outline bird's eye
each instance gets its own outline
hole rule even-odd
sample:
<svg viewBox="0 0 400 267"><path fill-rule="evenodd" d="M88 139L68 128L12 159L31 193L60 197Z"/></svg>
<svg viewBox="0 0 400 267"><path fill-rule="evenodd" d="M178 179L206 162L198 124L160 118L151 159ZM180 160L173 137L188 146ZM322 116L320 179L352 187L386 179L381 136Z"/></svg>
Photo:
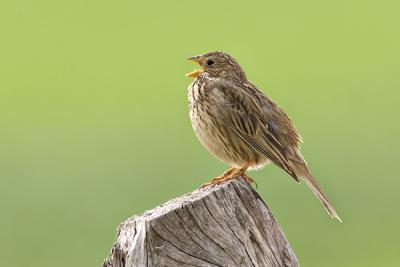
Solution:
<svg viewBox="0 0 400 267"><path fill-rule="evenodd" d="M208 61L207 59L207 64L208 66L212 66L214 63L214 61L210 59Z"/></svg>

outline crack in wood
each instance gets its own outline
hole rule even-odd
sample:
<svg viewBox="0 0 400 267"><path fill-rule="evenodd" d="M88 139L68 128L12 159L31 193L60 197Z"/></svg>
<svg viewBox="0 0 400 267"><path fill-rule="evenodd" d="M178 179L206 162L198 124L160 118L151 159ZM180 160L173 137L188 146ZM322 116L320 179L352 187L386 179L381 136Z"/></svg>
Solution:
<svg viewBox="0 0 400 267"><path fill-rule="evenodd" d="M252 213L246 204L241 197L242 194L241 194L237 185L233 184L232 183L232 187L234 188L234 191L238 198L241 202L245 208L247 212L250 216L254 224L258 226L257 220L254 217ZM261 234L266 244L269 248L270 251L272 251L272 247L270 243L268 238L265 238L263 234ZM278 260L278 259L275 254L276 253L272 253L273 258L278 266L282 265L282 262ZM246 187L249 186L246 182L245 188ZM275 241L274 239L274 243L277 243ZM272 235L273 237L275 236L273 235ZM273 244L275 245L277 244Z"/></svg>
<svg viewBox="0 0 400 267"><path fill-rule="evenodd" d="M193 239L192 234L196 236L198 238L200 238L195 232L191 231L189 231L189 226L184 221L177 211L174 211L174 212L182 223L183 229L187 235L192 241L195 244L200 248L204 250L206 252L214 257L217 257L212 252L208 250L204 247L200 245L197 241Z"/></svg>
<svg viewBox="0 0 400 267"><path fill-rule="evenodd" d="M203 197L202 201L204 204L204 205L208 211L210 215L214 220L220 227L221 228L225 231L226 231L225 227L223 227L219 221L215 218L213 214L210 210ZM249 254L245 245L236 235L228 225L228 230L229 228L231 232L243 246L246 253L249 259L253 266L255 266ZM222 203L221 205L223 205ZM228 232L227 233L228 235Z"/></svg>

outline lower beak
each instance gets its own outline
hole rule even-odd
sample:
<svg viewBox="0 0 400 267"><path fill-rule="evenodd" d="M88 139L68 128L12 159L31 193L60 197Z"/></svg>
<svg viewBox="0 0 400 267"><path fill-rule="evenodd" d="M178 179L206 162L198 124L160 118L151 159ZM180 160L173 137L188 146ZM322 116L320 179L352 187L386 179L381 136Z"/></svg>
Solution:
<svg viewBox="0 0 400 267"><path fill-rule="evenodd" d="M199 76L199 75L205 71L202 70L195 70L191 72L186 74L187 77L190 77L195 78Z"/></svg>

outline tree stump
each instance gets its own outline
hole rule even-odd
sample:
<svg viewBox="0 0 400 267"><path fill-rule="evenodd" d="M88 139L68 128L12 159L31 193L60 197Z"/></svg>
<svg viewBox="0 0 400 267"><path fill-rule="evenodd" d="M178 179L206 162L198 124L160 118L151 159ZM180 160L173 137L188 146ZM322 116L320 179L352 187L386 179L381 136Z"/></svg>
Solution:
<svg viewBox="0 0 400 267"><path fill-rule="evenodd" d="M117 233L117 239L108 258L104 262L103 267L108 267L173 266L199 266L203 267L210 266L250 266L254 267L279 266L299 266L298 262L294 253L270 210L258 194L247 182L240 178L225 183L221 185L196 190L179 198L173 199L139 216L134 216L128 219L119 226Z"/></svg>

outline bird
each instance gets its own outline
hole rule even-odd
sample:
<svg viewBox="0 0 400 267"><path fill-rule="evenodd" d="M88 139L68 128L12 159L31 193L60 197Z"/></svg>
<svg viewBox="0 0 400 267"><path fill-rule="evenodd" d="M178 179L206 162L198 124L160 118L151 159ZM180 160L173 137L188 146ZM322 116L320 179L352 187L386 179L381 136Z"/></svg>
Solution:
<svg viewBox="0 0 400 267"><path fill-rule="evenodd" d="M247 79L246 75L239 63L232 56L220 51L214 51L188 58L202 67L185 75L195 79L188 87L188 100L190 120L195 133L202 145L217 158L232 167L201 187L214 186L236 178L242 177L249 183L256 182L246 174L246 170L256 170L272 163L283 170L299 183L301 178L320 201L330 216L342 222L339 216L317 182L311 174L306 162L300 151L300 146L302 142L302 138L282 108Z"/></svg>

